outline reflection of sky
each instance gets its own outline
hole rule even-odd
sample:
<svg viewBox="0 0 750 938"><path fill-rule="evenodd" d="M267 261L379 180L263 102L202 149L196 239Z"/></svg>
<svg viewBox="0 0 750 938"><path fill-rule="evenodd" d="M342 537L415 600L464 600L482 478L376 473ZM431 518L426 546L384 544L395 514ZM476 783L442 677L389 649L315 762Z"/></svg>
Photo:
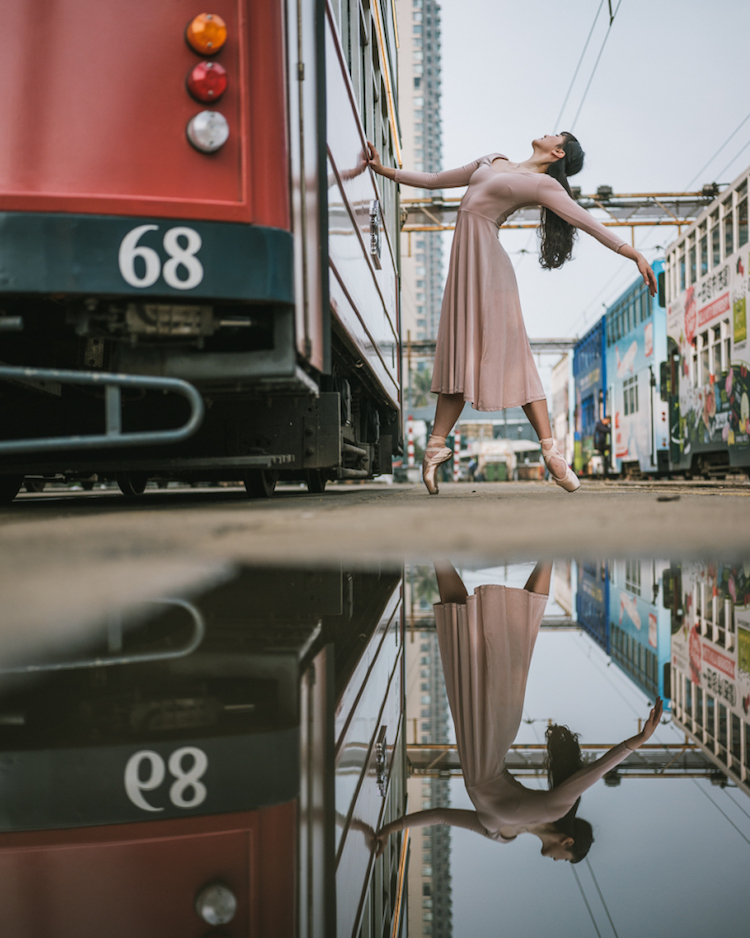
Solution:
<svg viewBox="0 0 750 938"><path fill-rule="evenodd" d="M746 917L747 866L750 861L750 801L735 789L714 787L706 780L668 780L630 779L611 789L599 782L583 796L579 814L593 824L595 840L588 857L618 935L623 938L704 936L719 928L741 935ZM597 935L569 865L540 857L541 842L532 835L521 835L514 844L497 844L456 827L452 829L453 931L455 938L479 938L505 934L520 938L534 938L546 934L567 938ZM524 717L540 721L520 726L518 741L541 742L548 717L581 733L581 742L616 743L637 731L637 718L648 714L648 700L585 634L541 632L529 672ZM533 567L532 563L462 574L469 592L484 581L522 586ZM602 937L614 935L586 861L575 866ZM473 808L460 778L451 781L451 807ZM672 741L677 733L669 726L662 726L653 741ZM546 782L523 778L528 788ZM552 604L546 614L560 614Z"/></svg>

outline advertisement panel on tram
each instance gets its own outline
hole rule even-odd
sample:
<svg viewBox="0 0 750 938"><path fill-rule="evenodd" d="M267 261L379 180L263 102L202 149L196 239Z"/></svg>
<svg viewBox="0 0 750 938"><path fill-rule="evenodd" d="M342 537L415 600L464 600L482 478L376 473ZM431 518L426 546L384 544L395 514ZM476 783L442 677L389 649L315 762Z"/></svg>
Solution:
<svg viewBox="0 0 750 938"><path fill-rule="evenodd" d="M701 213L685 234L667 251L667 322L669 359L670 459L673 469L706 475L750 467L750 354L747 343L747 303L750 248L748 241L748 169Z"/></svg>

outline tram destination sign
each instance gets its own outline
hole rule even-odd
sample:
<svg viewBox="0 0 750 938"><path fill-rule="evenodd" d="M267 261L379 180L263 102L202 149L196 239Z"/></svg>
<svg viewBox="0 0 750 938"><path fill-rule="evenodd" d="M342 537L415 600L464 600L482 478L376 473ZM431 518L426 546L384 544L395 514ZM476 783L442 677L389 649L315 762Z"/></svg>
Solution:
<svg viewBox="0 0 750 938"><path fill-rule="evenodd" d="M293 303L293 245L291 233L279 229L235 223L54 213L0 212L0 293L19 293L127 296L137 295L286 303Z"/></svg>
<svg viewBox="0 0 750 938"><path fill-rule="evenodd" d="M295 728L238 736L102 747L17 751L0 753L0 832L82 827L252 810L289 801L297 796L299 785L299 730Z"/></svg>

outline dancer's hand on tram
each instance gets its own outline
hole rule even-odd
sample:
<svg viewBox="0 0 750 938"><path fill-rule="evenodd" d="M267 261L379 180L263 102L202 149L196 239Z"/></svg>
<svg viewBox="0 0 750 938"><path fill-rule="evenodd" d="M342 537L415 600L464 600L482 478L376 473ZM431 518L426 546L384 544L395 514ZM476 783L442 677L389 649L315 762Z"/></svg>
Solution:
<svg viewBox="0 0 750 938"><path fill-rule="evenodd" d="M663 713L663 702L661 697L657 696L654 707L651 710L648 718L645 723L641 732L625 741L628 748L635 750L648 741L655 731L659 724Z"/></svg>
<svg viewBox="0 0 750 938"><path fill-rule="evenodd" d="M657 291L657 281L655 273L643 255L639 253L636 259L636 263L639 271L642 275L652 297L656 295Z"/></svg>
<svg viewBox="0 0 750 938"><path fill-rule="evenodd" d="M385 175L384 170L379 153L372 143L368 139L367 144L367 162L369 167L375 172L381 175Z"/></svg>

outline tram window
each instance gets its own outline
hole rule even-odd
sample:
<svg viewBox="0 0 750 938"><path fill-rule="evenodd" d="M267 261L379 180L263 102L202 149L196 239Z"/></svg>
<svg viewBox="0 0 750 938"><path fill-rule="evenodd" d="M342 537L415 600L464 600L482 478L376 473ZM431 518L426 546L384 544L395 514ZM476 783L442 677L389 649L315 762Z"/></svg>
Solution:
<svg viewBox="0 0 750 938"><path fill-rule="evenodd" d="M741 736L742 724L740 719L736 714L732 713L731 716L731 749L732 755L739 764L741 757Z"/></svg>
<svg viewBox="0 0 750 938"><path fill-rule="evenodd" d="M738 247L741 247L747 243L748 239L748 202L746 197L739 202L737 207L738 225ZM746 184L744 184L746 191Z"/></svg>
<svg viewBox="0 0 750 938"><path fill-rule="evenodd" d="M718 376L724 370L722 366L722 329L720 324L711 329L712 336L711 357L711 373Z"/></svg>
<svg viewBox="0 0 750 938"><path fill-rule="evenodd" d="M702 688L696 687L695 716L695 721L699 726L703 726L704 722L703 715L703 693Z"/></svg>
<svg viewBox="0 0 750 938"><path fill-rule="evenodd" d="M684 681L684 689L685 693L684 708L686 712L692 716L692 682L688 681Z"/></svg>
<svg viewBox="0 0 750 938"><path fill-rule="evenodd" d="M698 383L703 384L708 382L710 373L709 358L709 336L708 332L704 332L700 337L700 342L699 379Z"/></svg>
<svg viewBox="0 0 750 938"><path fill-rule="evenodd" d="M719 222L719 214L718 210L712 213L711 218L712 232L711 236L712 248L712 267L718 266L721 262L721 242Z"/></svg>
<svg viewBox="0 0 750 938"><path fill-rule="evenodd" d="M731 205L731 201L727 201L725 204L724 227L724 243L725 247L724 256L726 260L734 251L734 214Z"/></svg>
<svg viewBox="0 0 750 938"><path fill-rule="evenodd" d="M706 702L706 720L705 724L707 735L714 737L716 732L715 727L715 701L713 696L707 692L705 693Z"/></svg>
<svg viewBox="0 0 750 938"><path fill-rule="evenodd" d="M732 332L731 325L729 320L725 320L723 324L724 338L722 362L722 372L726 372L729 370L731 361L731 350Z"/></svg>
<svg viewBox="0 0 750 938"><path fill-rule="evenodd" d="M641 314L640 318L642 322L648 318L649 314L649 309L648 296L647 291L643 289L640 296L641 310Z"/></svg>
<svg viewBox="0 0 750 938"><path fill-rule="evenodd" d="M632 376L624 381L623 385L624 407L624 416L637 412L639 408L638 403L638 391L637 376Z"/></svg>
<svg viewBox="0 0 750 938"><path fill-rule="evenodd" d="M625 589L636 595L641 595L641 564L640 560L626 560L625 571Z"/></svg>
<svg viewBox="0 0 750 938"><path fill-rule="evenodd" d="M679 287L680 291L684 291L686 288L686 268L684 247L681 247L679 253Z"/></svg>
<svg viewBox="0 0 750 938"><path fill-rule="evenodd" d="M745 756L744 761L746 766L750 768L750 724L744 722L745 748Z"/></svg>
<svg viewBox="0 0 750 938"><path fill-rule="evenodd" d="M708 271L709 263L708 250L707 224L705 220L699 227L700 266L700 277L704 276Z"/></svg>
<svg viewBox="0 0 750 938"><path fill-rule="evenodd" d="M697 268L696 247L693 239L691 237L690 242L689 255L690 283L695 283L697 278Z"/></svg>
<svg viewBox="0 0 750 938"><path fill-rule="evenodd" d="M692 369L692 382L694 386L698 386L698 360L697 341L697 337L694 337L692 344L693 347L692 352L692 359L691 363Z"/></svg>

